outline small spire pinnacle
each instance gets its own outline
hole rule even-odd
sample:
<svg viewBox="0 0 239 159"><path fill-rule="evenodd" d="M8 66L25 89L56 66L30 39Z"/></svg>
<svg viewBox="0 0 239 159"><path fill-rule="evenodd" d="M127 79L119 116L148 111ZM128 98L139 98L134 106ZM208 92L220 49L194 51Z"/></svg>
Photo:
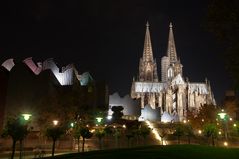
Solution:
<svg viewBox="0 0 239 159"><path fill-rule="evenodd" d="M147 20L146 27L149 27L150 26L148 21Z"/></svg>

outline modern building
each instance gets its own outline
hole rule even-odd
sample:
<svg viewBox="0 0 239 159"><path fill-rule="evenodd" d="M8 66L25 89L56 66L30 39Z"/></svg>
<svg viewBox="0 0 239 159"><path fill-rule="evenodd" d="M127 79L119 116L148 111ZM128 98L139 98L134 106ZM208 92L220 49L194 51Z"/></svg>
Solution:
<svg viewBox="0 0 239 159"><path fill-rule="evenodd" d="M125 95L124 97L121 97L117 92L109 96L109 104L108 117L112 117L113 111L110 109L115 106L122 106L124 108L123 111L123 119L132 120L136 120L140 117L141 111L140 105L139 104L139 100L135 100L130 97L129 95Z"/></svg>
<svg viewBox="0 0 239 159"><path fill-rule="evenodd" d="M5 120L10 116L16 116L25 113L31 113L33 118L37 118L42 115L39 114L39 110L45 107L50 108L55 106L54 111L55 109L55 116L59 116L66 119L63 112L60 111L58 102L64 103L63 99L67 97L73 98L71 100L66 98L65 102L74 101L74 103L66 103L67 109L72 104L76 105L79 110L86 109L94 109L107 110L108 106L108 88L105 82L101 81L97 81L93 79L89 72L86 72L79 74L75 66L72 64L60 68L53 59L48 59L42 62L35 63L30 56L22 61L18 61L13 59L6 60L0 67L1 92L0 95L1 102L0 103L0 128L2 128L3 122ZM59 108L59 114L56 113Z"/></svg>
<svg viewBox="0 0 239 159"><path fill-rule="evenodd" d="M147 22L146 27L146 31L144 44L143 55L139 62L139 74L137 79L133 78L131 90L131 98L141 99L141 120L151 119L148 111L144 108L147 106L154 110L161 115L166 114L167 117L168 113L174 121L180 120L181 121L186 118L187 111L189 110L197 112L201 105L208 104L216 104L213 93L211 89L210 83L206 78L205 82L189 82L189 80L184 78L183 73L183 66L180 60L177 55L173 32L173 27L170 22L169 31L168 45L166 55L161 58L161 80L159 79L157 69L157 62L153 55L151 40L150 35L149 25ZM151 120L160 120L160 118L154 119ZM143 115L147 113L147 116Z"/></svg>

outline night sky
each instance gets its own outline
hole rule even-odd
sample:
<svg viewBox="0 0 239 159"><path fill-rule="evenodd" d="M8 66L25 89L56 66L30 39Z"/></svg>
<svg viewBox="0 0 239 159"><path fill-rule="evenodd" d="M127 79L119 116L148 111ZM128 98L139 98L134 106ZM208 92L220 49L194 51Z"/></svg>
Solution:
<svg viewBox="0 0 239 159"><path fill-rule="evenodd" d="M148 20L150 24L151 38L153 49L154 58L157 60L159 77L161 68L160 64L161 58L166 54L169 26L170 20L173 24L175 40L177 49L177 53L180 58L183 65L184 76L188 77L191 82L204 82L206 76L211 81L211 85L218 103L223 99L225 91L230 88L230 82L229 77L225 70L224 62L221 53L223 49L212 35L205 30L205 25L207 6L207 0L109 0L68 0L63 2L46 0L36 0L32 1L9 1L5 4L1 4L0 39L0 63L9 58L14 58L17 60L22 60L27 57L32 56L35 62L44 60L53 57L58 64L63 66L73 62L80 72L89 71L95 80L104 80L109 83L110 93L117 91L122 95L129 94L132 78L138 74L138 69L139 59L143 53L144 38L146 21Z"/></svg>

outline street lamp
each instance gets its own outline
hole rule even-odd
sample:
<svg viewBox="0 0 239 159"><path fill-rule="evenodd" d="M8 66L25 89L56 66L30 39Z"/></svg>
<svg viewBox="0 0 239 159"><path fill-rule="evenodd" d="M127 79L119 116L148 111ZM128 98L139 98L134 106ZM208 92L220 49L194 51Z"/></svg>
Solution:
<svg viewBox="0 0 239 159"><path fill-rule="evenodd" d="M23 117L25 121L28 121L32 115L30 114L24 113L26 114L22 114Z"/></svg>
<svg viewBox="0 0 239 159"><path fill-rule="evenodd" d="M96 117L97 122L100 123L101 123L103 118L101 117Z"/></svg>
<svg viewBox="0 0 239 159"><path fill-rule="evenodd" d="M228 137L227 126L227 117L228 119L227 112L226 114L222 108L222 112L218 113L218 115L223 122L224 124L224 130L225 138L227 141Z"/></svg>
<svg viewBox="0 0 239 159"><path fill-rule="evenodd" d="M25 127L25 128L28 132L27 128L28 130L27 121L31 120L30 119L30 117L33 115L26 113L20 115L23 117L24 121L22 121L22 126ZM23 139L24 139L23 137L20 141L20 151L19 158L22 159L23 145Z"/></svg>

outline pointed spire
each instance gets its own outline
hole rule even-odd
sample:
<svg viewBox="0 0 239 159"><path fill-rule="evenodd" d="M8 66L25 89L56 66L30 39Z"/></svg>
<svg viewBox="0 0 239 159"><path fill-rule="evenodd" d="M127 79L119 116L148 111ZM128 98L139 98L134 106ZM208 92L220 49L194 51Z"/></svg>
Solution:
<svg viewBox="0 0 239 159"><path fill-rule="evenodd" d="M169 32L168 45L167 51L167 55L169 58L170 59L170 63L176 62L177 60L177 56L175 43L174 38L173 31L172 26L173 28L171 21L169 27L170 28Z"/></svg>
<svg viewBox="0 0 239 159"><path fill-rule="evenodd" d="M146 31L144 44L143 59L145 61L153 61L153 57L152 48L150 35L149 26L149 24L147 20L146 27Z"/></svg>

